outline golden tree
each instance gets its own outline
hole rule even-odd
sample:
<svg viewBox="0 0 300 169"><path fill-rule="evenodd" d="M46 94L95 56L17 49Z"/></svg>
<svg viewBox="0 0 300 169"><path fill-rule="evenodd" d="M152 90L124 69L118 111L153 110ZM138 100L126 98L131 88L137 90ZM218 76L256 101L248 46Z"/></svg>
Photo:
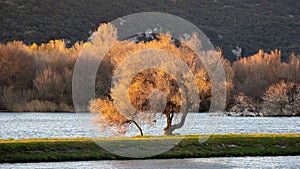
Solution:
<svg viewBox="0 0 300 169"><path fill-rule="evenodd" d="M128 125L132 123L136 125L136 126L139 130L141 136L143 136L143 132L139 125L138 125L136 121L132 120L130 120L123 115L118 112L118 111L113 104L112 100L109 100L109 98L103 98L105 99L101 99L91 100L89 108L90 112L91 112L98 115L96 119L94 121L95 124L99 124L100 133L101 132L103 132L109 128L115 128L117 129L119 133L125 133L126 131L127 126L125 125Z"/></svg>
<svg viewBox="0 0 300 169"><path fill-rule="evenodd" d="M32 57L29 47L20 42L14 41L16 42L12 42L5 44L7 45L0 44L0 78L1 76L0 81L1 85L14 86L22 89L27 88L32 86L32 80L34 75L35 67L34 61L34 57Z"/></svg>
<svg viewBox="0 0 300 169"><path fill-rule="evenodd" d="M154 112L157 107L157 112L162 111L162 114L166 117L167 123L166 127L164 129L164 134L170 134L174 131L169 131L172 125L173 119L180 111L181 105L181 99L179 87L175 79L167 73L161 70L155 69L152 69L143 71L136 76L132 81L129 91L130 100L134 107L139 111L143 112L148 110L152 107ZM149 116L144 116L148 123L155 122L157 117L153 114ZM159 95L158 93L154 94L151 92L158 90L164 93L164 95ZM156 100L158 103L153 104ZM159 110L159 109L163 107L163 110ZM164 96L166 98L160 98Z"/></svg>
<svg viewBox="0 0 300 169"><path fill-rule="evenodd" d="M172 134L174 130L183 127L188 111L199 111L199 106L202 102L211 100L211 84L210 79L201 59L205 59L214 72L218 62L215 57L216 53L208 53L206 57L199 58L189 46L193 45L197 46L200 42L195 34L188 42L181 38L179 47L172 43L172 37L168 34L156 35L158 39L147 42L142 42L136 43L126 40L116 43L113 48L109 50L103 59L98 70L96 82L96 96L98 99L91 101L89 110L97 115L100 120L94 121L99 125L101 129L110 128L117 128L120 133L125 133L129 123L134 123L140 129L140 124L154 125L159 111L166 119L167 123L164 129L164 134ZM103 29L112 29L109 25L103 25L99 27L98 31L111 32ZM107 36L115 36L115 33L108 33ZM105 37L109 39L113 39L113 37ZM227 85L229 89L233 85ZM101 42L101 38L96 40ZM209 106L205 110L209 110ZM105 126L102 122L106 122Z"/></svg>

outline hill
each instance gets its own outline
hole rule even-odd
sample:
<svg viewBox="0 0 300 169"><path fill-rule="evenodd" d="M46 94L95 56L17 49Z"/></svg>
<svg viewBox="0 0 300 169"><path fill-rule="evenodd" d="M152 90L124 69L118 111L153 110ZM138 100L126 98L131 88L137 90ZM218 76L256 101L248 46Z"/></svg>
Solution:
<svg viewBox="0 0 300 169"><path fill-rule="evenodd" d="M64 39L68 41L72 44L77 41L86 41L90 35L90 31L96 29L101 22L108 22L128 14L153 11L170 13L183 18L197 25L211 40L216 47L220 47L223 51L225 56L232 61L235 58L231 51L236 46L242 47L243 51L242 56L248 56L254 54L260 49L268 52L276 48L280 50L286 56L293 52L300 54L300 1L296 0L274 0L271 2L267 0L255 0L251 1L243 0L238 1L234 0L228 0L224 1L218 0L139 0L135 1L129 0L43 0L0 0L0 42L4 43L15 40L21 40L27 44L31 44L35 42L39 44L47 42L52 39Z"/></svg>

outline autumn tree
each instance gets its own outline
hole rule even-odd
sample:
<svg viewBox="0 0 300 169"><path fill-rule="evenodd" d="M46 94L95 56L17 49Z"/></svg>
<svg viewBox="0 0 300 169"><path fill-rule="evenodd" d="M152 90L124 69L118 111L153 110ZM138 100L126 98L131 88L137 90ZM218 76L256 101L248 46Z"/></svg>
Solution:
<svg viewBox="0 0 300 169"><path fill-rule="evenodd" d="M31 54L29 47L25 45L21 42L10 42L6 44L0 44L0 108L5 109L11 109L14 104L19 103L25 102L32 98L32 94L31 90L33 85L32 79L33 80L35 72L35 67L34 58Z"/></svg>
<svg viewBox="0 0 300 169"><path fill-rule="evenodd" d="M162 111L162 115L166 116L167 123L164 129L164 134L170 134L176 129L171 129L173 122L174 118L180 113L181 103L180 89L175 79L167 73L161 70L155 69L146 70L141 72L134 77L130 86L129 92L130 100L133 105L138 111L143 112L148 111L152 106L152 112L148 112L144 115L144 119L149 121L147 123L155 122L157 117L155 113L161 111ZM164 93L164 95L154 94L150 97L152 92L156 90ZM155 101L159 102L154 104ZM164 96L166 98L160 98ZM155 108L158 109L155 112Z"/></svg>
<svg viewBox="0 0 300 169"><path fill-rule="evenodd" d="M298 55L293 54L287 59L287 63L284 63L282 71L281 70L282 76L286 77L286 80L300 83L300 72L299 74L300 68L300 56Z"/></svg>
<svg viewBox="0 0 300 169"><path fill-rule="evenodd" d="M9 86L14 86L20 89L28 88L32 87L32 80L34 76L35 70L35 66L34 57L31 55L29 47L25 45L21 42L11 42L4 45L5 44L0 44L0 71L0 83L3 87L4 85Z"/></svg>
<svg viewBox="0 0 300 169"><path fill-rule="evenodd" d="M269 115L299 115L300 111L300 84L291 82L290 82L281 81L277 83L270 86L266 91L263 98L264 101L261 108L264 114Z"/></svg>
<svg viewBox="0 0 300 169"><path fill-rule="evenodd" d="M189 110L198 111L199 105L206 100L211 99L211 83L205 68L199 57L194 52L187 44L196 43L200 41L194 36L188 41L181 40L180 46L176 46L172 41L171 35L167 35L159 34L155 40L137 43L126 40L115 44L113 48L106 54L101 63L97 74L96 85L96 100L90 102L90 111L100 114L97 118L104 117L101 121L106 121L109 127L116 127L122 129L123 134L125 129L121 126L128 126L128 120L137 123L138 125L143 124L153 125L158 120L156 115L159 111L165 117L167 122L163 132L166 134L172 134L174 130L180 128L184 125L185 119ZM213 67L217 65L213 59L213 54L212 54L209 62L209 66ZM128 90L128 98L124 96ZM106 33L109 35L114 35L114 33ZM101 25L98 30L102 31ZM192 101L197 99L199 100L195 102ZM152 67L148 65L157 65ZM101 109L102 105L106 107ZM116 119L122 119L120 122ZM159 102L156 100L164 100ZM209 106L205 108L208 110ZM179 79L185 79L180 81Z"/></svg>
<svg viewBox="0 0 300 169"><path fill-rule="evenodd" d="M73 47L67 48L64 40L53 40L48 43L38 45L34 43L30 47L20 42L10 42L6 44L0 44L0 102L0 108L12 110L12 105L17 108L17 105L30 105L29 103L33 100L48 101L44 103L54 103L65 106L57 106L59 107L71 107L72 101L72 79L73 69L78 54L81 49L82 45L81 43L75 43ZM19 110L29 110L24 106L20 106Z"/></svg>
<svg viewBox="0 0 300 169"><path fill-rule="evenodd" d="M265 53L261 50L256 54L247 58L243 58L233 63L234 77L234 84L236 93L243 93L256 99L260 99L267 87L272 84L276 82L279 78L282 65L281 59L281 55L280 51L276 50L271 52L271 54Z"/></svg>
<svg viewBox="0 0 300 169"><path fill-rule="evenodd" d="M46 100L57 103L62 102L71 105L72 101L71 94L72 96L72 78L73 70L78 54L82 47L80 43L73 44L75 45L67 49L65 42L62 40L52 40L48 43L42 44L38 46L34 44L31 46L31 50L35 58L36 63L37 71L36 75L33 81L35 89L38 91L37 99Z"/></svg>
<svg viewBox="0 0 300 169"><path fill-rule="evenodd" d="M99 126L100 132L104 132L106 130L110 128L116 128L119 133L123 134L126 132L126 128L132 123L138 128L141 136L143 136L143 132L141 128L137 123L136 121L132 120L130 120L123 115L118 112L118 111L113 104L112 99L111 101L109 98L99 99L93 100L90 102L89 111L97 115L97 117L93 122Z"/></svg>

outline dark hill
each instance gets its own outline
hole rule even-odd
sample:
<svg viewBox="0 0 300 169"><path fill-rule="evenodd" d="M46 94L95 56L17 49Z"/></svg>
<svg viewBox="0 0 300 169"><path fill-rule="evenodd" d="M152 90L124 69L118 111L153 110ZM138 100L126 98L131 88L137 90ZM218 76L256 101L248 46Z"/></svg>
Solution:
<svg viewBox="0 0 300 169"><path fill-rule="evenodd" d="M102 22L107 22L122 16L138 12L154 11L170 13L181 17L188 20L198 26L211 40L216 46L222 48L226 57L233 61L234 57L230 50L237 46L241 46L243 50L243 56L247 56L255 53L260 49L267 51L277 48L282 50L283 54L287 55L293 52L300 53L300 0L251 0L155 0L49 0L0 0L0 42L4 43L13 40L22 40L27 44L47 42L52 39L63 39L70 40L70 43L87 40L90 31L95 29Z"/></svg>

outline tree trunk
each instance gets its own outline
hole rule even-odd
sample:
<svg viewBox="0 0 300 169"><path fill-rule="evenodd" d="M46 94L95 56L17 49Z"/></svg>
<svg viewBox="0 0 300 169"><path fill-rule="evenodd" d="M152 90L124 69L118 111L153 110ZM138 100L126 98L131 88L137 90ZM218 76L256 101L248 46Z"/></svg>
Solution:
<svg viewBox="0 0 300 169"><path fill-rule="evenodd" d="M167 132L168 135L171 135L173 132L175 130L182 127L184 125L187 114L187 112L184 112L183 114L180 122L176 124L170 126Z"/></svg>
<svg viewBox="0 0 300 169"><path fill-rule="evenodd" d="M176 124L172 125L172 123L174 113L172 108L171 116L170 117L170 113L165 113L165 114L167 118L167 125L164 129L164 134L167 135L172 135L173 131L177 129L182 127L184 125L187 115L188 112L186 111L188 111L186 107L185 109L187 110L184 111L180 122ZM187 94L187 89L185 89L185 90ZM187 98L186 100L188 100Z"/></svg>
<svg viewBox="0 0 300 169"><path fill-rule="evenodd" d="M164 129L164 135L169 135L173 133L169 133L169 130L171 126L172 120L172 119L169 113L164 114L166 115L167 121L167 125Z"/></svg>
<svg viewBox="0 0 300 169"><path fill-rule="evenodd" d="M164 135L172 135L173 131L179 128L180 128L184 125L187 114L187 112L184 112L183 114L180 122L176 124L172 125L172 116L169 115L171 114L166 114L167 120L167 125L164 129Z"/></svg>
<svg viewBox="0 0 300 169"><path fill-rule="evenodd" d="M133 122L138 129L140 133L141 136L143 136L143 132L141 128L137 123L138 122L133 121L135 120L130 120L130 122Z"/></svg>

